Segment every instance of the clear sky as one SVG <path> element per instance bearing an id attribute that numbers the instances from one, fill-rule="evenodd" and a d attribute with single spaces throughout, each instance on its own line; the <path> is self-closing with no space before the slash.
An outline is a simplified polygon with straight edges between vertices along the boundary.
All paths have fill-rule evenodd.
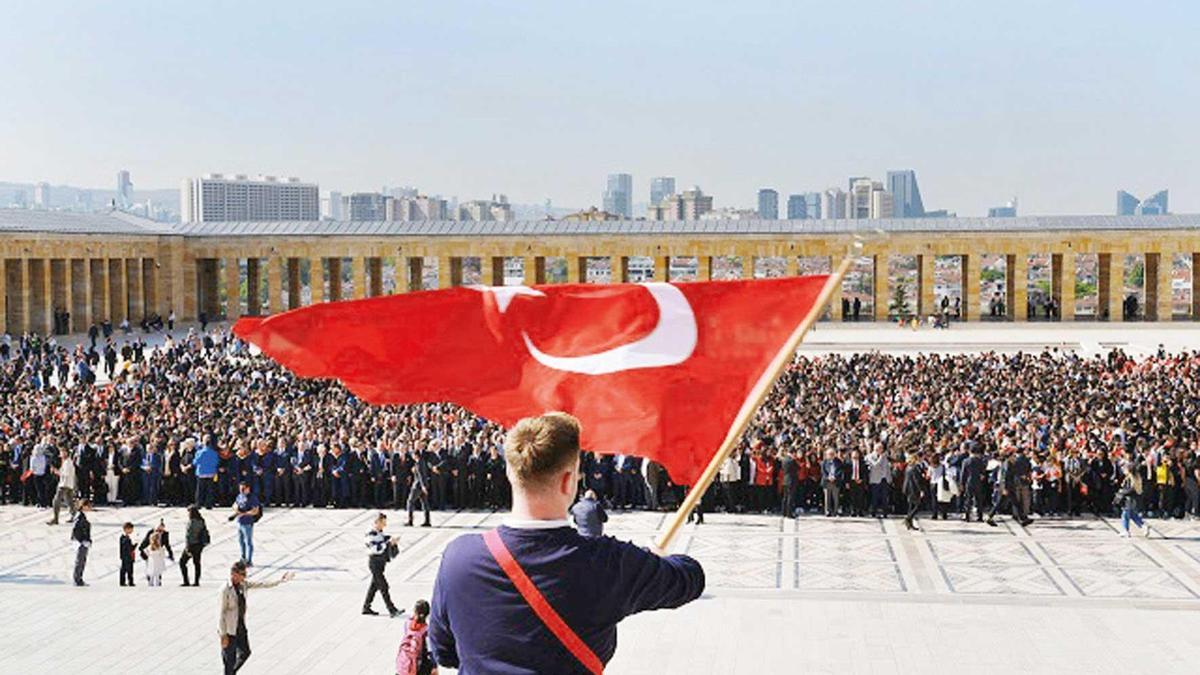
<path id="1" fill-rule="evenodd" d="M 343 192 L 412 184 L 427 192 L 472 199 L 506 192 L 513 201 L 576 206 L 597 205 L 607 172 L 633 173 L 636 203 L 646 201 L 651 176 L 675 175 L 681 188 L 698 185 L 715 196 L 716 206 L 752 206 L 757 187 L 773 186 L 783 194 L 845 185 L 848 175 L 883 176 L 891 168 L 916 168 L 926 205 L 976 216 L 1016 194 L 1022 214 L 1112 213 L 1118 187 L 1140 196 L 1170 187 L 1172 212 L 1200 212 L 1200 3 L 1080 1 L 930 2 L 598 2 L 551 1 L 430 2 L 39 2 L 16 0 L 0 11 L 0 179 L 112 187 L 117 169 L 129 168 L 138 189 L 177 187 L 181 177 L 209 172 L 291 174 Z"/>

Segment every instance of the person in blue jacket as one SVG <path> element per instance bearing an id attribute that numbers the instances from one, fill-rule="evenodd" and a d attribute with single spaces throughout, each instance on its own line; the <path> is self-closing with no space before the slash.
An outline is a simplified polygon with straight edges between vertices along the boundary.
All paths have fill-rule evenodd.
<path id="1" fill-rule="evenodd" d="M 615 653 L 619 620 L 645 610 L 677 608 L 699 597 L 705 588 L 704 570 L 696 560 L 684 555 L 666 555 L 611 537 L 584 537 L 568 524 L 567 512 L 574 499 L 579 479 L 580 457 L 578 420 L 562 412 L 519 421 L 510 431 L 504 444 L 508 475 L 513 487 L 513 506 L 509 518 L 498 529 L 485 535 L 471 534 L 457 538 L 445 550 L 434 586 L 428 635 L 436 662 L 466 675 L 478 673 L 598 673 Z M 569 647 L 571 634 L 552 630 L 543 619 L 546 605 L 582 643 Z M 543 598 L 539 601 L 528 590 L 521 592 L 512 580 L 516 564 Z M 541 606 L 542 614 L 535 613 L 532 602 Z"/>
<path id="2" fill-rule="evenodd" d="M 216 487 L 216 481 L 220 458 L 214 446 L 212 436 L 208 435 L 199 451 L 195 455 L 194 462 L 196 481 L 196 505 L 206 509 L 212 509 Z"/>

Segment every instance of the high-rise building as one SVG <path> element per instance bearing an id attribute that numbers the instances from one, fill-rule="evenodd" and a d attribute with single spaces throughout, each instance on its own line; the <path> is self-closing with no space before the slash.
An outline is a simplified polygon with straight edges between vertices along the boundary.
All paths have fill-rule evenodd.
<path id="1" fill-rule="evenodd" d="M 36 184 L 34 192 L 34 204 L 37 209 L 49 209 L 51 206 L 51 189 L 49 184 L 45 182 L 40 182 Z"/>
<path id="2" fill-rule="evenodd" d="M 342 200 L 343 194 L 339 191 L 330 191 L 327 196 L 321 200 L 321 217 L 325 219 L 337 221 L 342 219 Z"/>
<path id="3" fill-rule="evenodd" d="M 887 176 L 887 189 L 892 197 L 892 212 L 884 215 L 901 218 L 923 217 L 925 213 L 917 181 L 915 170 L 908 169 L 904 170 L 888 171 Z"/>
<path id="4" fill-rule="evenodd" d="M 319 219 L 319 190 L 317 184 L 301 182 L 298 178 L 279 179 L 273 176 L 262 176 L 252 179 L 242 174 L 227 176 L 220 174 L 209 174 L 202 177 L 182 181 L 180 195 L 180 213 L 182 222 L 258 221 L 314 221 Z"/>
<path id="5" fill-rule="evenodd" d="M 1161 215 L 1168 214 L 1168 190 L 1162 190 L 1140 202 L 1134 195 L 1120 189 L 1117 193 L 1117 215 Z"/>
<path id="6" fill-rule="evenodd" d="M 457 208 L 457 220 L 464 221 L 510 221 L 514 219 L 512 208 L 506 196 L 502 194 L 493 196 L 491 200 L 476 200 L 460 203 Z"/>
<path id="7" fill-rule="evenodd" d="M 627 219 L 632 217 L 632 175 L 623 173 L 608 174 L 606 188 L 602 194 L 603 209 L 608 212 L 619 214 Z"/>
<path id="8" fill-rule="evenodd" d="M 778 192 L 770 188 L 764 188 L 759 190 L 757 195 L 758 203 L 757 211 L 759 218 L 771 220 L 778 219 Z"/>
<path id="9" fill-rule="evenodd" d="M 822 206 L 822 197 L 821 193 L 815 192 L 810 192 L 803 195 L 805 206 L 805 218 L 810 219 L 820 219 L 823 217 Z"/>
<path id="10" fill-rule="evenodd" d="M 418 195 L 395 198 L 389 201 L 388 206 L 387 220 L 406 221 L 449 220 L 449 215 L 446 200 L 436 197 Z"/>
<path id="11" fill-rule="evenodd" d="M 793 194 L 788 196 L 787 205 L 787 219 L 792 220 L 807 218 L 807 204 L 805 200 L 805 195 L 799 194 Z"/>
<path id="12" fill-rule="evenodd" d="M 839 188 L 832 187 L 821 193 L 821 214 L 824 219 L 843 219 L 847 218 L 846 202 L 847 202 L 847 194 Z"/>
<path id="13" fill-rule="evenodd" d="M 871 219 L 887 217 L 892 217 L 894 201 L 892 195 L 884 189 L 882 183 L 866 178 L 857 178 L 851 185 L 851 190 L 846 196 L 846 217 L 853 219 Z"/>
<path id="14" fill-rule="evenodd" d="M 649 206 L 648 219 L 659 221 L 690 220 L 697 220 L 706 213 L 712 211 L 713 198 L 703 193 L 698 186 L 681 194 L 669 196 L 658 204 Z"/>
<path id="15" fill-rule="evenodd" d="M 383 221 L 388 219 L 388 205 L 392 198 L 384 194 L 376 192 L 356 192 L 342 197 L 342 219 L 352 221 Z"/>
<path id="16" fill-rule="evenodd" d="M 675 187 L 676 185 L 674 177 L 656 177 L 651 179 L 650 194 L 650 205 L 653 206 L 658 204 L 668 197 L 675 194 Z"/>
<path id="17" fill-rule="evenodd" d="M 133 205 L 133 186 L 130 175 L 129 170 L 120 170 L 117 175 L 117 206 L 122 210 L 127 210 Z"/>

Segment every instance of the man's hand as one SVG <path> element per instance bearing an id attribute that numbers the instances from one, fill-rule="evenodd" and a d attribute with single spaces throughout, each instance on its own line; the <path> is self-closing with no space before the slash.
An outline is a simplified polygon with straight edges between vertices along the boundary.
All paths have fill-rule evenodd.
<path id="1" fill-rule="evenodd" d="M 220 638 L 222 650 L 228 648 L 230 641 L 230 635 L 222 635 Z"/>

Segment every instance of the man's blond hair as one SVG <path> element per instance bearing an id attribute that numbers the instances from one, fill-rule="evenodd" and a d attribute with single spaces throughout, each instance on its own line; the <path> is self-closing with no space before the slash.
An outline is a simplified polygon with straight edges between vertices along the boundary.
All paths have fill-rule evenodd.
<path id="1" fill-rule="evenodd" d="M 508 431 L 504 444 L 505 458 L 520 483 L 527 486 L 538 486 L 543 484 L 558 471 L 572 466 L 579 458 L 580 423 L 576 418 L 564 412 L 552 412 L 540 416 L 521 419 Z"/>

